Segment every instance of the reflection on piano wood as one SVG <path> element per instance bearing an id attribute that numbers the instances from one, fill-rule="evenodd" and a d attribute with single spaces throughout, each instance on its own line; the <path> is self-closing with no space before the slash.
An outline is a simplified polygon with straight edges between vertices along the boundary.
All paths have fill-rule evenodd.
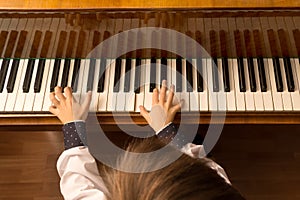
<path id="1" fill-rule="evenodd" d="M 188 123 L 210 123 L 212 112 L 217 114 L 213 122 L 218 123 L 226 110 L 226 123 L 278 123 L 299 124 L 300 114 L 300 10 L 256 11 L 208 11 L 200 10 L 158 11 L 109 11 L 93 13 L 69 13 L 55 12 L 25 14 L 15 13 L 0 15 L 0 103 L 0 125 L 23 124 L 57 124 L 58 120 L 49 114 L 48 109 L 51 103 L 48 97 L 56 85 L 64 87 L 71 86 L 78 101 L 82 101 L 87 91 L 91 89 L 96 97 L 92 103 L 91 111 L 96 112 L 102 124 L 114 124 L 113 115 L 120 119 L 119 123 L 130 123 L 130 116 L 137 124 L 146 124 L 139 114 L 139 104 L 151 109 L 151 95 L 154 87 L 158 87 L 163 79 L 176 85 L 176 95 L 185 101 L 181 114 Z M 169 52 L 151 49 L 143 49 L 128 53 L 115 59 L 99 57 L 86 59 L 86 55 L 101 42 L 120 32 L 140 27 L 160 27 L 172 29 L 183 33 L 192 38 L 205 48 L 211 57 L 190 57 L 184 58 Z M 192 51 L 194 47 L 180 46 L 180 41 L 174 41 L 170 39 L 169 43 L 176 43 L 178 48 L 186 48 L 186 51 Z M 161 42 L 160 32 L 151 33 L 153 42 Z M 127 41 L 118 41 L 118 48 L 126 48 Z M 226 99 L 225 109 L 220 107 L 222 94 Z M 143 41 L 143 35 L 135 35 L 137 44 Z M 209 92 L 207 84 L 212 86 L 213 90 Z M 156 83 L 143 85 L 150 81 Z M 106 64 L 111 63 L 105 71 Z M 183 77 L 177 76 L 178 72 Z M 215 100 L 216 104 L 211 103 Z"/>

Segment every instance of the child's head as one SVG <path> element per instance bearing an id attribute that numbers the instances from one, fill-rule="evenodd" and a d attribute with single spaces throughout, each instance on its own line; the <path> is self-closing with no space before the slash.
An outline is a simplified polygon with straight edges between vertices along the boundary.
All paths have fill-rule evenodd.
<path id="1" fill-rule="evenodd" d="M 159 170 L 143 173 L 127 173 L 99 165 L 100 173 L 109 192 L 107 195 L 107 199 L 112 200 L 173 200 L 194 199 L 209 200 L 207 199 L 237 200 L 244 199 L 239 193 L 238 191 L 225 181 L 222 177 L 218 175 L 216 171 L 207 166 L 209 159 L 196 159 L 184 154 L 181 157 L 169 165 Z M 140 141 L 131 142 L 128 146 L 127 151 L 130 152 L 151 152 L 164 146 L 158 139 L 153 138 Z M 151 165 L 151 161 L 142 163 L 139 161 L 129 160 L 125 153 L 119 160 L 119 165 L 126 165 L 133 168 L 137 165 L 143 168 L 147 168 L 147 166 Z M 159 160 L 169 160 L 168 154 L 160 155 Z M 173 151 L 178 151 L 175 147 Z"/>

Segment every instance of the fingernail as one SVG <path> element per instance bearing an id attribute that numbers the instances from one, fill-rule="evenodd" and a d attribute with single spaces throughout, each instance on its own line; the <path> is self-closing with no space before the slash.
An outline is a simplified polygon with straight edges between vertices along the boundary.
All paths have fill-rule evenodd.
<path id="1" fill-rule="evenodd" d="M 165 80 L 163 80 L 162 83 L 163 86 L 166 86 L 167 85 L 167 81 Z"/>
<path id="2" fill-rule="evenodd" d="M 175 87 L 173 83 L 170 88 L 173 92 L 174 91 Z"/>

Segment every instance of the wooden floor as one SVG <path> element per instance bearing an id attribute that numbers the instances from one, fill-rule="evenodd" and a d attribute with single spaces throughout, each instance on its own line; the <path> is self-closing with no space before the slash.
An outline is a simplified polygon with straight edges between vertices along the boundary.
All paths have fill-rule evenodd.
<path id="1" fill-rule="evenodd" d="M 300 126 L 290 125 L 281 126 L 277 125 L 267 126 L 249 125 L 241 126 L 227 125 L 224 129 L 220 139 L 212 152 L 213 156 L 226 170 L 232 183 L 242 192 L 247 199 L 262 200 L 285 200 L 300 199 Z M 59 189 L 59 178 L 57 174 L 55 166 L 57 158 L 63 149 L 63 139 L 60 131 L 44 131 L 8 131 L 0 128 L 0 200 L 51 200 L 62 199 Z M 29 130 L 32 127 L 25 127 Z M 204 131 L 206 127 L 202 127 Z"/>

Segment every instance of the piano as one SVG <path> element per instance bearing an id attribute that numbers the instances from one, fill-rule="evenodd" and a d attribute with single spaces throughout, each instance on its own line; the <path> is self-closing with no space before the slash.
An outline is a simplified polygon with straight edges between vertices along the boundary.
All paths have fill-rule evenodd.
<path id="1" fill-rule="evenodd" d="M 163 79 L 175 85 L 177 98 L 185 100 L 177 122 L 183 117 L 187 123 L 224 123 L 221 119 L 225 117 L 225 124 L 299 124 L 300 118 L 300 16 L 299 3 L 293 2 L 284 7 L 279 0 L 266 9 L 267 0 L 258 6 L 252 2 L 244 8 L 240 2 L 234 7 L 219 1 L 219 7 L 215 9 L 212 5 L 205 4 L 198 5 L 197 1 L 191 1 L 189 5 L 166 2 L 160 4 L 140 2 L 129 1 L 128 7 L 121 4 L 104 1 L 98 7 L 86 2 L 86 7 L 81 7 L 76 1 L 68 11 L 68 4 L 62 3 L 59 7 L 53 3 L 36 4 L 32 2 L 27 4 L 21 2 L 13 6 L 7 4 L 8 10 L 1 10 L 0 19 L 0 126 L 25 125 L 58 125 L 59 121 L 49 113 L 48 109 L 51 103 L 48 97 L 55 86 L 71 86 L 78 101 L 82 101 L 87 91 L 92 90 L 94 98 L 90 110 L 96 114 L 101 124 L 108 125 L 114 124 L 116 116 L 120 124 L 129 124 L 133 122 L 139 124 L 147 124 L 139 113 L 139 104 L 151 109 L 151 95 L 154 87 L 159 87 Z M 154 48 L 131 51 L 117 57 L 112 57 L 95 54 L 90 58 L 90 52 L 103 42 L 107 41 L 119 34 L 125 33 L 124 38 L 106 46 L 108 51 L 114 47 L 126 49 L 129 44 L 134 43 L 138 45 L 146 40 L 159 44 L 176 46 L 176 50 L 183 49 L 187 52 L 194 51 L 194 47 L 188 46 L 182 41 L 163 37 L 160 27 L 181 33 L 205 49 L 208 56 L 187 53 L 185 57 L 172 52 Z M 148 31 L 146 35 L 130 31 L 131 29 L 153 27 L 153 32 Z M 160 5 L 159 9 L 154 5 Z"/>

